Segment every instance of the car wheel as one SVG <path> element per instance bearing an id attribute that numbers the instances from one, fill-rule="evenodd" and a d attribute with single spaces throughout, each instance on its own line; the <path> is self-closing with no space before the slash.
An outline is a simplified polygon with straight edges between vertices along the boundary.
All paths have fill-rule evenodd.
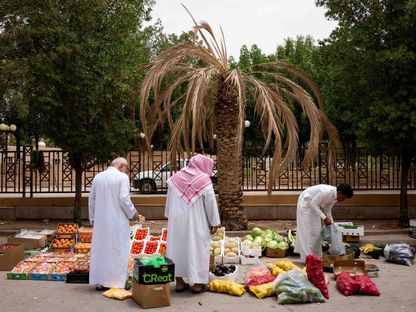
<path id="1" fill-rule="evenodd" d="M 132 183 L 132 185 L 134 189 L 138 189 L 140 186 L 140 181 L 138 180 L 134 180 Z"/>
<path id="2" fill-rule="evenodd" d="M 142 193 L 150 193 L 155 191 L 156 189 L 155 183 L 151 180 L 144 180 L 140 182 L 140 184 L 139 188 Z"/>

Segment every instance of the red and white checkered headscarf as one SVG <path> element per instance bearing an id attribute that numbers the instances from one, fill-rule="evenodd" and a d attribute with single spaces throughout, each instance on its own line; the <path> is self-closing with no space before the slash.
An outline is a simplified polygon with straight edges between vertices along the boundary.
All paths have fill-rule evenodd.
<path id="1" fill-rule="evenodd" d="M 212 159 L 206 156 L 198 154 L 190 159 L 188 165 L 176 173 L 169 179 L 173 185 L 179 193 L 180 197 L 185 200 L 188 205 L 190 206 L 200 197 L 203 192 L 212 182 L 210 178 L 212 174 L 214 163 Z"/>

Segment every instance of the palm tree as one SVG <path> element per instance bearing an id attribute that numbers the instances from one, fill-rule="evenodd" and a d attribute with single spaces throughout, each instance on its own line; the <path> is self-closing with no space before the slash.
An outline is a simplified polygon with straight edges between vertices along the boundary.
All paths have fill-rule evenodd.
<path id="1" fill-rule="evenodd" d="M 328 150 L 333 153 L 338 142 L 336 129 L 327 119 L 322 110 L 322 102 L 316 85 L 303 72 L 292 65 L 280 61 L 261 64 L 247 70 L 229 69 L 223 32 L 220 43 L 216 39 L 208 23 L 197 23 L 191 15 L 195 24 L 193 41 L 167 48 L 158 55 L 148 71 L 141 88 L 141 100 L 140 117 L 149 145 L 152 136 L 157 127 L 166 121 L 172 130 L 169 146 L 173 156 L 184 150 L 194 152 L 198 144 L 202 149 L 208 141 L 211 145 L 214 132 L 217 138 L 217 172 L 218 200 L 222 223 L 229 230 L 240 230 L 247 229 L 248 223 L 242 203 L 242 151 L 246 98 L 250 94 L 255 100 L 255 111 L 260 123 L 262 132 L 266 140 L 264 150 L 272 146 L 274 150 L 272 165 L 269 172 L 268 189 L 270 194 L 274 182 L 279 175 L 280 170 L 292 162 L 296 154 L 298 143 L 297 121 L 288 103 L 294 100 L 300 104 L 310 123 L 311 131 L 309 145 L 304 161 L 306 166 L 315 158 L 319 151 L 319 145 L 325 129 L 328 136 L 329 146 Z M 312 91 L 318 105 L 314 101 L 312 96 L 303 88 L 282 74 L 288 73 L 304 82 Z"/>

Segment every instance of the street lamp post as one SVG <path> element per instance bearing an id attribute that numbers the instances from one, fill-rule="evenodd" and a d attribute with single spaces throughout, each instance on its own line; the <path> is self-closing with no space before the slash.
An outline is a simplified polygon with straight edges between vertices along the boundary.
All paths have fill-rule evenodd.
<path id="1" fill-rule="evenodd" d="M 0 125 L 0 130 L 1 132 L 5 132 L 5 148 L 6 156 L 7 158 L 8 144 L 8 134 L 9 132 L 13 133 L 15 132 L 17 128 L 16 125 L 12 124 L 10 126 L 6 124 L 2 123 Z"/>

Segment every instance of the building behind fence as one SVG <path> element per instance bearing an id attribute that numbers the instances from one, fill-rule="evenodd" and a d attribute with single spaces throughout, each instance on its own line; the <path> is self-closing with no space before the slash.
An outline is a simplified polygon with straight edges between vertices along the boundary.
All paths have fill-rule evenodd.
<path id="1" fill-rule="evenodd" d="M 324 145 L 317 160 L 309 168 L 302 168 L 301 161 L 305 151 L 300 148 L 295 162 L 288 168 L 282 170 L 278 179 L 274 184 L 273 191 L 301 190 L 312 185 L 323 183 L 336 185 L 340 183 L 350 183 L 355 190 L 400 190 L 400 159 L 394 156 L 382 155 L 372 155 L 365 149 L 355 148 L 339 149 L 334 164 L 328 164 Z M 66 152 L 58 149 L 43 149 L 40 154 L 31 147 L 21 147 L 19 152 L 12 148 L 7 151 L 0 151 L 0 168 L 1 172 L 0 193 L 15 193 L 27 197 L 41 193 L 75 193 L 75 172 L 70 166 Z M 138 191 L 154 193 L 166 193 L 166 179 L 172 174 L 170 163 L 171 156 L 168 151 L 156 150 L 149 152 L 136 150 L 130 151 L 127 156 L 130 166 L 129 174 L 132 184 L 132 191 Z M 271 156 L 262 155 L 262 149 L 245 149 L 243 155 L 243 182 L 244 191 L 265 191 L 268 187 L 268 171 L 272 160 Z M 97 165 L 83 173 L 82 192 L 89 192 L 93 177 L 99 172 L 106 169 L 107 165 Z M 408 181 L 408 187 L 411 191 L 416 189 L 416 166 L 413 160 Z M 215 150 L 206 150 L 200 151 L 216 160 Z M 185 159 L 190 158 L 183 155 L 178 155 L 177 159 Z M 214 176 L 216 171 L 214 166 Z"/>

